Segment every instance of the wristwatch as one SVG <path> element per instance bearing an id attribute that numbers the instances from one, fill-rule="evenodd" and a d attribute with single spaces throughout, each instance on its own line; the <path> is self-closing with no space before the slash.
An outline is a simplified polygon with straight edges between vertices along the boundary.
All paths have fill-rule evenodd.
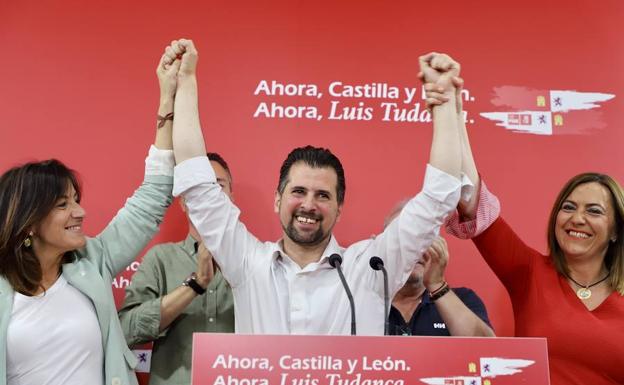
<path id="1" fill-rule="evenodd" d="M 182 285 L 189 287 L 199 295 L 205 294 L 206 290 L 207 289 L 202 288 L 197 281 L 197 276 L 195 272 L 192 273 L 183 281 Z"/>

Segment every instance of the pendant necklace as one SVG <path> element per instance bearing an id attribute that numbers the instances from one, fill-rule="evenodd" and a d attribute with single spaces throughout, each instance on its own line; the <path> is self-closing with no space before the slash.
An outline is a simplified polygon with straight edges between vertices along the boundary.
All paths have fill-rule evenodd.
<path id="1" fill-rule="evenodd" d="M 590 288 L 601 283 L 607 279 L 609 277 L 610 273 L 608 273 L 605 277 L 594 283 L 587 285 L 582 285 L 576 281 L 568 275 L 565 276 L 572 281 L 575 284 L 580 287 L 576 292 L 577 297 L 583 300 L 586 300 L 590 298 L 592 294 Z"/>

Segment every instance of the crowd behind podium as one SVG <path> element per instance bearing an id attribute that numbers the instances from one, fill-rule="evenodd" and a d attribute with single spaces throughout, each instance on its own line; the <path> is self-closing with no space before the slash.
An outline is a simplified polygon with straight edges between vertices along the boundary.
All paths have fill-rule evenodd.
<path id="1" fill-rule="evenodd" d="M 427 105 L 432 115 L 432 140 L 422 188 L 390 213 L 382 233 L 344 247 L 333 234 L 346 198 L 346 176 L 339 158 L 327 148 L 308 146 L 292 149 L 280 167 L 273 204 L 283 232 L 277 241 L 261 241 L 243 225 L 234 197 L 234 179 L 226 161 L 210 147 L 213 130 L 204 138 L 198 111 L 197 51 L 191 40 L 179 39 L 166 46 L 156 69 L 160 90 L 154 141 L 145 160 L 145 179 L 105 229 L 95 237 L 88 237 L 81 231 L 86 214 L 81 205 L 82 189 L 75 172 L 56 159 L 28 163 L 6 170 L 0 178 L 0 385 L 136 384 L 136 359 L 130 347 L 153 341 L 150 384 L 189 384 L 192 332 L 230 332 L 252 334 L 312 334 L 494 336 L 484 304 L 472 289 L 451 287 L 444 276 L 451 254 L 439 231 L 472 241 L 510 294 L 517 337 L 546 337 L 552 384 L 624 384 L 624 193 L 617 181 L 605 174 L 587 172 L 574 176 L 563 186 L 552 207 L 547 228 L 548 253 L 544 255 L 524 243 L 501 215 L 501 205 L 478 172 L 462 113 L 460 64 L 447 55 L 434 52 L 420 56 L 418 77 L 424 84 Z M 110 283 L 131 262 L 153 237 L 176 196 L 188 218 L 188 236 L 179 242 L 157 245 L 148 252 L 128 288 L 118 315 Z"/>

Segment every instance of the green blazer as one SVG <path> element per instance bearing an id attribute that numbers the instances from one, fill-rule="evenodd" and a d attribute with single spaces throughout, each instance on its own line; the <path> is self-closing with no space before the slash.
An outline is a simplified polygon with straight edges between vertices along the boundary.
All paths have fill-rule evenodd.
<path id="1" fill-rule="evenodd" d="M 104 385 L 135 385 L 137 381 L 134 371 L 137 361 L 133 352 L 128 349 L 118 318 L 111 285 L 115 276 L 129 265 L 154 236 L 172 199 L 172 192 L 173 177 L 158 175 L 146 175 L 144 182 L 127 201 L 125 205 L 103 231 L 96 238 L 88 238 L 85 248 L 75 251 L 76 258 L 75 262 L 62 265 L 62 274 L 68 282 L 91 300 L 95 308 L 102 336 L 102 343 L 104 351 Z M 0 385 L 6 385 L 7 359 L 7 330 L 12 310 L 14 292 L 7 280 L 0 276 Z"/>

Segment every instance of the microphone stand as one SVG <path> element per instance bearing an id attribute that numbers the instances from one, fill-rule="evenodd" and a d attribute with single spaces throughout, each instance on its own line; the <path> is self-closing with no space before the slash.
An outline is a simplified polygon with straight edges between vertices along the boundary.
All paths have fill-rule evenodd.
<path id="1" fill-rule="evenodd" d="M 350 304 L 351 316 L 351 335 L 356 335 L 356 326 L 355 309 L 354 300 L 341 268 L 342 258 L 339 254 L 333 253 L 329 258 L 329 262 L 332 267 L 336 268 L 343 286 L 347 295 Z"/>
<path id="2" fill-rule="evenodd" d="M 369 263 L 372 269 L 377 271 L 381 270 L 383 274 L 384 284 L 384 335 L 389 335 L 389 319 L 388 321 L 389 313 L 389 298 L 388 279 L 387 270 L 385 269 L 383 260 L 377 256 L 370 257 Z"/>

